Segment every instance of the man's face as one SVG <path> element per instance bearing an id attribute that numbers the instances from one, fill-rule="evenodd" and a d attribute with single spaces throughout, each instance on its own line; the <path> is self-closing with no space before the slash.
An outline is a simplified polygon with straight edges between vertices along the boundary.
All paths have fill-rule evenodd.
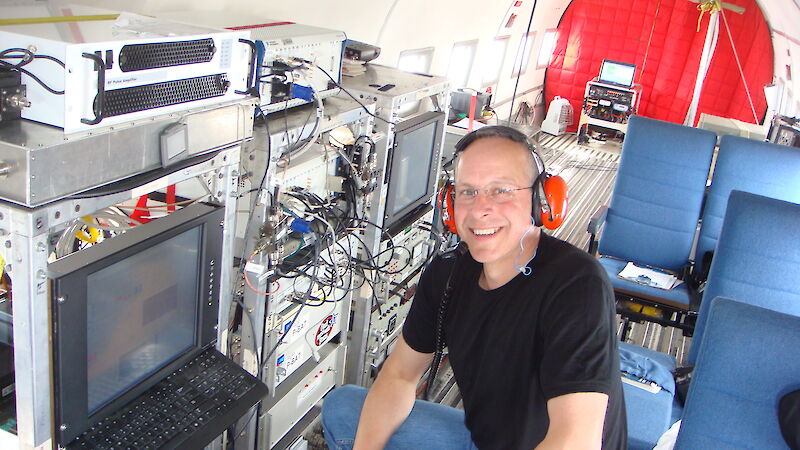
<path id="1" fill-rule="evenodd" d="M 456 168 L 455 199 L 454 215 L 459 235 L 467 244 L 472 257 L 477 261 L 486 264 L 513 267 L 515 258 L 519 251 L 519 240 L 531 225 L 532 193 L 530 189 L 517 190 L 505 195 L 487 195 L 487 191 L 497 193 L 499 189 L 510 189 L 527 188 L 533 184 L 535 173 L 530 152 L 524 145 L 498 136 L 479 139 L 468 146 L 459 156 Z M 478 192 L 473 197 L 461 194 Z"/>

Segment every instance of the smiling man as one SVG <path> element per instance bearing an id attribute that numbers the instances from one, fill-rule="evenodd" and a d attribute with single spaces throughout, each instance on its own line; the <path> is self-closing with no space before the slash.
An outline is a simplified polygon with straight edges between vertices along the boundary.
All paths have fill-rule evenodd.
<path id="1" fill-rule="evenodd" d="M 604 271 L 591 256 L 569 244 L 544 234 L 532 219 L 534 190 L 539 189 L 537 160 L 525 135 L 507 126 L 484 127 L 465 136 L 456 146 L 454 215 L 456 227 L 469 252 L 452 258 L 436 258 L 425 270 L 397 346 L 387 360 L 368 394 L 361 388 L 347 386 L 330 393 L 323 406 L 323 425 L 330 448 L 520 448 L 618 449 L 626 446 L 626 421 L 619 370 L 613 292 Z M 438 339 L 448 347 L 450 363 L 463 398 L 464 412 L 432 403 L 415 400 L 416 388 L 437 349 Z M 448 279 L 455 287 L 442 309 Z"/>

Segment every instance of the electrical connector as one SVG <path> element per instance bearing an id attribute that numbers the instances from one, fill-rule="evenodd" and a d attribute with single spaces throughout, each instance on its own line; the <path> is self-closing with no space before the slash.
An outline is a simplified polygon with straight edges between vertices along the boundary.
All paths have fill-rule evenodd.
<path id="1" fill-rule="evenodd" d="M 295 219 L 290 223 L 290 228 L 294 231 L 299 232 L 303 234 L 307 234 L 311 231 L 310 222 L 300 219 Z"/>
<path id="2" fill-rule="evenodd" d="M 313 88 L 294 83 L 291 84 L 290 93 L 291 97 L 301 99 L 309 102 L 313 101 Z"/>

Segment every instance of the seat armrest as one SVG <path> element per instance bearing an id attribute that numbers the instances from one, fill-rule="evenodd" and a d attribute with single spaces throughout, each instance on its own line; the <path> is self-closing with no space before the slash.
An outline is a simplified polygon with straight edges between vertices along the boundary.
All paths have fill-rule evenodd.
<path id="1" fill-rule="evenodd" d="M 607 214 L 608 209 L 608 205 L 600 205 L 592 216 L 588 224 L 587 230 L 591 235 L 596 235 L 602 227 L 605 222 Z"/>
<path id="2" fill-rule="evenodd" d="M 606 220 L 608 209 L 607 205 L 600 205 L 590 219 L 587 228 L 587 232 L 590 233 L 590 238 L 587 250 L 590 254 L 595 255 L 597 254 L 598 240 L 597 236 L 602 228 Z"/>

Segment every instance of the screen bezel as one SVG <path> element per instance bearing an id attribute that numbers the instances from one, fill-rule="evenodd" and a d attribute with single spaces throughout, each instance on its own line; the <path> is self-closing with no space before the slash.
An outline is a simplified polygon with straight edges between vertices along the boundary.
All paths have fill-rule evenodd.
<path id="1" fill-rule="evenodd" d="M 61 445 L 66 445 L 84 431 L 132 400 L 216 341 L 220 272 L 222 251 L 224 207 L 204 204 L 194 204 L 147 224 L 140 225 L 123 234 L 51 263 L 48 268 L 52 282 L 51 291 L 55 408 L 58 440 Z M 198 305 L 196 309 L 194 342 L 191 348 L 90 415 L 88 409 L 87 360 L 87 282 L 89 275 L 199 226 L 201 230 L 199 268 Z"/>
<path id="2" fill-rule="evenodd" d="M 605 83 L 611 84 L 617 86 L 623 86 L 629 88 L 634 84 L 636 65 L 607 59 L 604 59 L 601 65 L 600 73 L 598 77 L 598 81 Z M 610 64 L 620 66 L 624 66 L 633 68 L 633 75 L 629 84 L 626 84 L 608 80 L 603 78 L 603 72 L 606 64 Z"/>
<path id="3" fill-rule="evenodd" d="M 389 152 L 386 171 L 387 176 L 384 181 L 387 186 L 386 200 L 383 225 L 384 229 L 395 228 L 398 223 L 421 207 L 429 203 L 433 196 L 436 187 L 434 181 L 438 167 L 438 163 L 441 153 L 446 114 L 438 111 L 430 111 L 401 122 L 394 127 L 394 139 Z M 389 211 L 394 210 L 396 199 L 396 193 L 393 187 L 398 185 L 390 183 L 397 175 L 396 168 L 393 164 L 398 151 L 402 152 L 402 146 L 405 136 L 434 122 L 436 126 L 434 134 L 433 146 L 429 155 L 429 167 L 425 193 L 393 214 Z"/>

